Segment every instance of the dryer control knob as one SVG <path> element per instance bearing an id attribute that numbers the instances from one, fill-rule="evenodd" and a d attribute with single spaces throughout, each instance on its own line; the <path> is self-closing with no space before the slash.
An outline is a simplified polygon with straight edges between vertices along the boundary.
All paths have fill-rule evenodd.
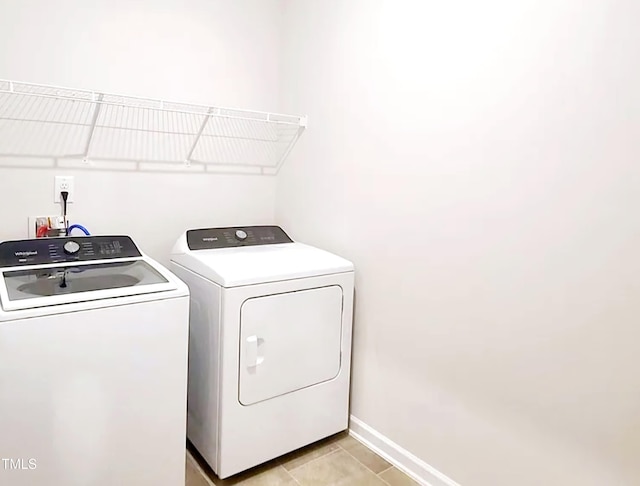
<path id="1" fill-rule="evenodd" d="M 244 240 L 247 238 L 247 234 L 245 231 L 241 230 L 237 230 L 235 233 L 236 238 L 239 240 Z"/>
<path id="2" fill-rule="evenodd" d="M 80 249 L 80 245 L 77 242 L 73 241 L 68 241 L 63 245 L 63 249 L 66 254 L 70 255 L 74 255 L 78 253 Z"/>

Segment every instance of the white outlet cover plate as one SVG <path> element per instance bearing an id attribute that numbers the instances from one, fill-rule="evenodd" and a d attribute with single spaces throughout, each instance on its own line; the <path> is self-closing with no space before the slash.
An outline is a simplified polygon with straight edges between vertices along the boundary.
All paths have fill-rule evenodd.
<path id="1" fill-rule="evenodd" d="M 61 203 L 61 198 L 60 194 L 64 189 L 69 193 L 67 199 L 67 203 L 71 203 L 74 202 L 74 176 L 55 176 L 54 185 L 54 203 Z"/>

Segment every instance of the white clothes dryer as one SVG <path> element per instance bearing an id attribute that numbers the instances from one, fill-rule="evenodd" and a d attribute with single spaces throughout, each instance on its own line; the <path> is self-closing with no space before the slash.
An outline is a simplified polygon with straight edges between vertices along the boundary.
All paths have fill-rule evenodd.
<path id="1" fill-rule="evenodd" d="M 348 425 L 354 271 L 353 263 L 328 252 L 293 241 L 277 225 L 189 230 L 181 236 L 172 252 L 170 269 L 189 285 L 191 298 L 187 436 L 191 442 L 220 478 L 225 478 L 345 429 Z"/>
<path id="2" fill-rule="evenodd" d="M 183 486 L 185 474 L 186 401 L 189 297 L 187 286 L 166 269 L 142 253 L 128 236 L 86 236 L 0 242 L 0 450 L 0 486 Z"/>

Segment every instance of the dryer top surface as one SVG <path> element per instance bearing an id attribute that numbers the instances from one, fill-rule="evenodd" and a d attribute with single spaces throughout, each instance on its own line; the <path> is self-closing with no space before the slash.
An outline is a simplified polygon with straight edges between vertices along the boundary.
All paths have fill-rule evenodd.
<path id="1" fill-rule="evenodd" d="M 189 250 L 184 235 L 174 249 L 170 260 L 224 287 L 233 287 L 348 272 L 353 271 L 354 267 L 351 262 L 329 252 L 297 242 L 267 245 L 217 249 Z"/>

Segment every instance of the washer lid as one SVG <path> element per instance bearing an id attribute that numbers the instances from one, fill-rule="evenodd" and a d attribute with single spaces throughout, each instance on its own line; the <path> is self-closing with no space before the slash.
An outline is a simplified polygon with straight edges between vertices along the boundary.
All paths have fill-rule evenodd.
<path id="1" fill-rule="evenodd" d="M 27 309 L 118 297 L 174 290 L 178 287 L 156 268 L 142 258 L 134 258 L 73 265 L 67 264 L 58 266 L 42 265 L 31 267 L 14 267 L 10 269 L 0 269 L 0 301 L 4 311 Z"/>
<path id="2" fill-rule="evenodd" d="M 8 241 L 0 243 L 0 307 L 2 311 L 19 311 L 47 307 L 53 309 L 61 305 L 178 290 L 178 285 L 172 275 L 155 262 L 141 253 L 131 239 L 126 236 L 77 237 Z"/>
<path id="3" fill-rule="evenodd" d="M 191 251 L 187 249 L 183 253 L 175 252 L 172 256 L 173 261 L 224 287 L 235 287 L 240 286 L 353 271 L 354 267 L 352 263 L 331 253 L 300 243 L 283 243 L 277 244 Z"/>

